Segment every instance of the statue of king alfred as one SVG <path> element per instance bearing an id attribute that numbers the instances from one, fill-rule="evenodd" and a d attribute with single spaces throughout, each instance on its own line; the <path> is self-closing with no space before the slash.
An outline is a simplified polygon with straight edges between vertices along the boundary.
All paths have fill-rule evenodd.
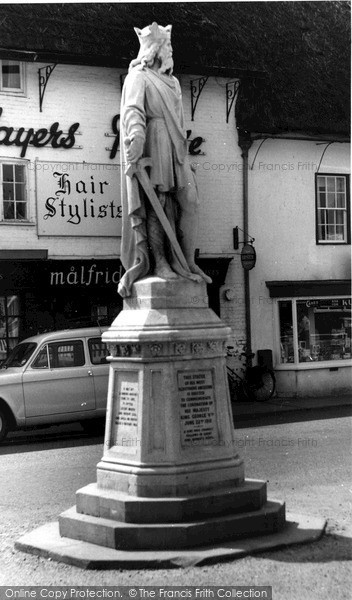
<path id="1" fill-rule="evenodd" d="M 123 88 L 121 104 L 121 189 L 123 214 L 121 259 L 126 272 L 120 282 L 118 290 L 122 297 L 130 296 L 133 283 L 148 275 L 152 275 L 165 279 L 185 278 L 210 283 L 211 279 L 194 263 L 194 256 L 198 224 L 199 198 L 194 173 L 189 164 L 180 84 L 172 74 L 173 66 L 171 39 L 171 25 L 163 27 L 155 23 L 141 30 L 135 28 L 140 44 L 140 50 L 136 59 L 131 62 Z M 140 177 L 131 176 L 131 165 L 134 173 L 139 172 Z M 141 187 L 141 170 L 146 183 Z"/>

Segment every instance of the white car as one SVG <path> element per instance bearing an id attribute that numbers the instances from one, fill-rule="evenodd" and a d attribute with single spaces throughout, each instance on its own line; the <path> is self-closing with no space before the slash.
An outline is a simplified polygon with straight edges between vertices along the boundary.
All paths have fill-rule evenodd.
<path id="1" fill-rule="evenodd" d="M 1 365 L 0 374 L 0 442 L 11 430 L 53 425 L 79 421 L 86 430 L 94 428 L 94 420 L 105 418 L 108 384 L 109 364 L 107 360 L 108 352 L 106 344 L 100 338 L 105 329 L 93 328 L 81 329 L 58 331 L 37 335 L 26 339 L 16 346 L 6 361 Z"/>

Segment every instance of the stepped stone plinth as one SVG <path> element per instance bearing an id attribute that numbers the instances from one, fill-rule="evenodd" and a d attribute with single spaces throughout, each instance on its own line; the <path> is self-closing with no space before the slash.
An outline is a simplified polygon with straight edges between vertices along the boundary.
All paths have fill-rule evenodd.
<path id="1" fill-rule="evenodd" d="M 213 542 L 278 531 L 285 524 L 285 506 L 281 503 L 267 502 L 265 481 L 245 481 L 243 460 L 237 454 L 231 407 L 227 383 L 225 356 L 229 330 L 208 306 L 206 285 L 184 280 L 165 281 L 157 278 L 149 278 L 135 283 L 132 296 L 124 300 L 124 308 L 103 337 L 111 352 L 110 381 L 103 457 L 97 466 L 97 482 L 77 491 L 76 506 L 62 514 L 59 519 L 60 535 L 117 549 L 156 549 L 187 548 Z"/>
<path id="2" fill-rule="evenodd" d="M 130 564 L 131 552 L 141 553 L 191 549 L 245 538 L 275 534 L 285 527 L 285 503 L 268 501 L 265 481 L 245 480 L 243 459 L 236 453 L 236 443 L 226 370 L 226 346 L 230 330 L 208 306 L 206 285 L 183 279 L 168 281 L 153 277 L 134 283 L 132 296 L 124 300 L 124 308 L 103 337 L 110 350 L 110 370 L 106 425 L 103 456 L 97 466 L 97 481 L 77 491 L 76 505 L 59 516 L 60 541 L 56 536 L 52 545 L 68 544 L 68 553 L 73 561 L 81 551 L 73 544 L 78 543 L 89 549 L 93 545 L 111 551 L 127 551 L 126 563 Z M 33 552 L 39 553 L 43 544 L 31 545 Z"/>

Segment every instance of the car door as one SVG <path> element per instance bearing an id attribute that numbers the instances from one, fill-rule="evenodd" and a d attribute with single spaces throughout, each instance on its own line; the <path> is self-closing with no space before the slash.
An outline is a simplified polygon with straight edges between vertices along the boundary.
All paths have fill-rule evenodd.
<path id="1" fill-rule="evenodd" d="M 67 339 L 67 340 L 47 342 L 39 350 L 23 374 L 23 387 L 26 418 L 34 418 L 41 417 L 47 422 L 44 418 L 50 415 L 63 415 L 76 412 L 91 411 L 95 410 L 95 394 L 92 370 L 85 355 L 83 339 Z"/>
<path id="2" fill-rule="evenodd" d="M 107 346 L 102 340 L 101 337 L 88 338 L 88 348 L 90 361 L 92 365 L 93 376 L 96 400 L 96 406 L 97 410 L 106 410 L 109 373 L 109 364 L 107 360 L 109 353 Z"/>

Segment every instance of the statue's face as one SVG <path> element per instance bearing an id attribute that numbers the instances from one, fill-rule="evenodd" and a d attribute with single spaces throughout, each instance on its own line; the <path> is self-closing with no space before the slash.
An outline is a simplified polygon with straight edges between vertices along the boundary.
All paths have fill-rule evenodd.
<path id="1" fill-rule="evenodd" d="M 157 57 L 161 61 L 161 66 L 160 68 L 161 72 L 165 72 L 169 70 L 172 71 L 174 65 L 173 58 L 173 52 L 172 45 L 170 40 L 166 40 L 159 49 Z"/>

